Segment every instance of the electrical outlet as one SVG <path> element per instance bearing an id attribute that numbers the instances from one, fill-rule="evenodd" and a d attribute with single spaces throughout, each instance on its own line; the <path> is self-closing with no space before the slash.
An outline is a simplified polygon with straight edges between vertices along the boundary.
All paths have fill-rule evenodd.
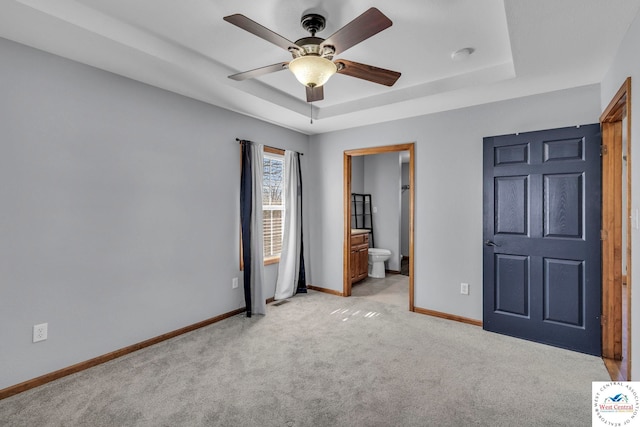
<path id="1" fill-rule="evenodd" d="M 461 283 L 460 286 L 460 293 L 464 295 L 468 295 L 469 293 L 469 284 L 467 283 Z"/>
<path id="2" fill-rule="evenodd" d="M 47 339 L 48 331 L 48 323 L 41 323 L 43 324 L 38 324 L 33 326 L 33 343 L 43 341 Z"/>
<path id="3" fill-rule="evenodd" d="M 238 288 L 238 278 L 236 277 L 235 276 L 232 280 L 232 289 L 234 289 Z"/>

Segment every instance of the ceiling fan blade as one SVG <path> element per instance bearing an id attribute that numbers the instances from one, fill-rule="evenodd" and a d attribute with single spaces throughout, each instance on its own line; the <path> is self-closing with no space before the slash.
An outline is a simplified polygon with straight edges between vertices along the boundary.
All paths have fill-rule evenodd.
<path id="1" fill-rule="evenodd" d="M 392 25 L 392 21 L 376 8 L 372 7 L 337 31 L 332 35 L 321 43 L 321 46 L 332 45 L 335 49 L 335 54 L 340 53 L 376 34 Z"/>
<path id="2" fill-rule="evenodd" d="M 341 59 L 334 62 L 338 65 L 338 73 L 366 80 L 372 82 L 388 86 L 393 86 L 402 73 L 369 65 Z"/>
<path id="3" fill-rule="evenodd" d="M 324 99 L 323 88 L 323 86 L 317 86 L 312 88 L 307 86 L 306 88 L 306 92 L 307 102 L 312 102 L 319 101 Z"/>
<path id="4" fill-rule="evenodd" d="M 231 79 L 238 81 L 240 81 L 257 77 L 274 72 L 283 70 L 288 69 L 288 62 L 282 62 L 280 63 L 274 64 L 244 72 L 239 73 L 228 76 Z"/>
<path id="5" fill-rule="evenodd" d="M 223 18 L 224 20 L 241 28 L 253 34 L 287 50 L 291 48 L 298 49 L 298 47 L 292 42 L 269 29 L 241 14 L 234 14 Z"/>

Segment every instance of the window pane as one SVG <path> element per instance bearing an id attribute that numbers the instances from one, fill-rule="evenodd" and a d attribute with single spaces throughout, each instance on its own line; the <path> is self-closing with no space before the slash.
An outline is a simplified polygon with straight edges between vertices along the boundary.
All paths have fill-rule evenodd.
<path id="1" fill-rule="evenodd" d="M 271 205 L 270 199 L 271 177 L 271 159 L 267 157 L 264 158 L 263 177 L 263 186 L 262 193 L 263 205 Z"/>
<path id="2" fill-rule="evenodd" d="M 263 205 L 282 205 L 284 170 L 283 160 L 265 156 L 264 160 L 263 177 L 263 187 L 262 191 Z"/>
<path id="3" fill-rule="evenodd" d="M 271 257 L 278 256 L 282 250 L 283 216 L 284 202 L 283 198 L 284 180 L 284 157 L 270 154 L 264 156 L 263 181 L 262 195 L 263 203 L 263 221 L 264 257 Z"/>
<path id="4" fill-rule="evenodd" d="M 272 161 L 271 178 L 272 182 L 271 187 L 271 205 L 282 205 L 283 201 L 282 199 L 283 181 L 284 170 L 283 169 L 283 161 Z"/>
<path id="5" fill-rule="evenodd" d="M 264 256 L 267 257 L 276 256 L 280 254 L 282 247 L 282 226 L 283 212 L 280 210 L 263 210 L 263 225 L 264 247 Z"/>

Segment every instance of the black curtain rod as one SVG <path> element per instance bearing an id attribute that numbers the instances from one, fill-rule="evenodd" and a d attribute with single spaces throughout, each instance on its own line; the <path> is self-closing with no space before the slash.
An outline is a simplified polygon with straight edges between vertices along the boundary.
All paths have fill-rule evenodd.
<path id="1" fill-rule="evenodd" d="M 236 141 L 241 144 L 243 143 L 247 143 L 254 144 L 254 142 L 252 141 L 246 140 L 242 140 L 238 138 L 236 138 Z M 265 144 L 265 147 L 268 147 L 273 149 L 285 151 L 285 150 L 282 149 L 277 147 L 267 146 Z M 296 152 L 298 154 L 302 156 L 304 155 L 304 153 Z M 295 150 L 291 150 L 289 151 L 293 151 Z"/>

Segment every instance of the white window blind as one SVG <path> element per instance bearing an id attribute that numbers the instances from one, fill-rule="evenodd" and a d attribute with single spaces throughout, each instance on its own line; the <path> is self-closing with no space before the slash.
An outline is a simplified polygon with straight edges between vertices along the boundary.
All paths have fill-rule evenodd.
<path id="1" fill-rule="evenodd" d="M 270 258 L 279 257 L 281 252 L 282 246 L 284 211 L 284 156 L 265 152 L 264 157 L 263 184 L 262 198 L 263 206 L 263 225 L 264 247 L 264 258 Z"/>

